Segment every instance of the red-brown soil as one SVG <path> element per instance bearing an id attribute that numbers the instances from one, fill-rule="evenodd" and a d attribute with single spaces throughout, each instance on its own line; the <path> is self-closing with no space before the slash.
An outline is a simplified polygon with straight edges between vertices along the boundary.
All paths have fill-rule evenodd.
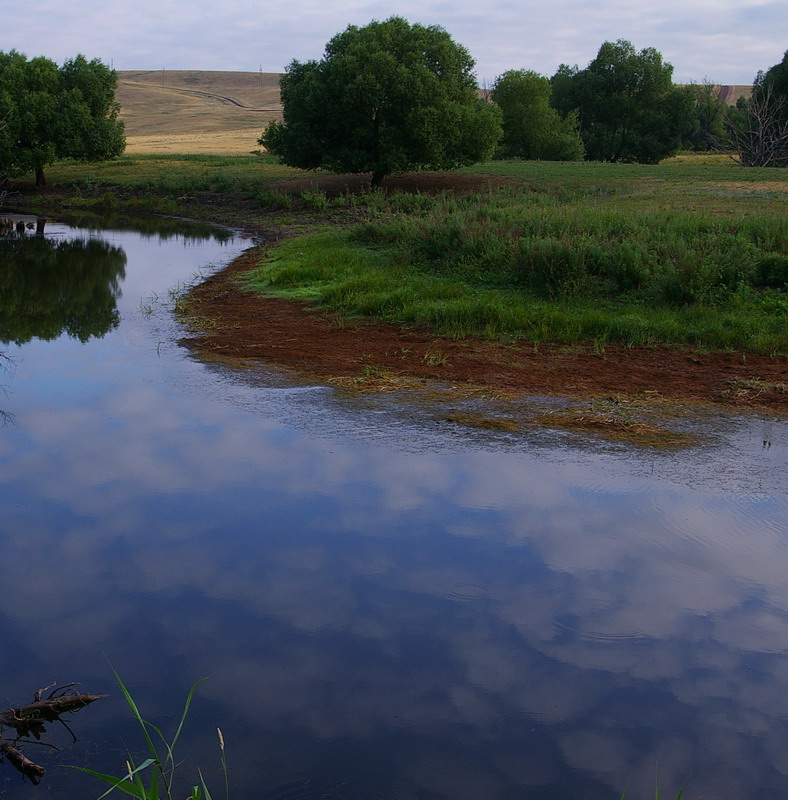
<path id="1" fill-rule="evenodd" d="M 730 406 L 764 407 L 788 412 L 788 358 L 724 352 L 698 353 L 663 349 L 632 349 L 608 345 L 603 353 L 596 353 L 588 346 L 565 347 L 472 340 L 457 341 L 435 337 L 426 329 L 342 317 L 334 313 L 312 308 L 301 302 L 266 297 L 238 288 L 236 276 L 255 267 L 261 251 L 253 248 L 193 290 L 190 311 L 197 318 L 205 321 L 205 331 L 183 340 L 190 347 L 229 357 L 257 359 L 328 380 L 385 375 L 394 377 L 407 376 L 435 380 L 468 388 L 483 387 L 497 392 L 576 397 L 632 396 L 647 393 L 674 400 L 708 402 Z"/>

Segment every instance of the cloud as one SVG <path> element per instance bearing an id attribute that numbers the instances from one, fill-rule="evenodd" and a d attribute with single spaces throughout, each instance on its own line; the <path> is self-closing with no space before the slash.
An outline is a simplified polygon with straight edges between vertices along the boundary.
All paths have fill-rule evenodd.
<path id="1" fill-rule="evenodd" d="M 34 15 L 19 3 L 7 9 L 0 49 L 16 48 L 32 55 L 43 54 L 60 61 L 79 52 L 102 59 L 120 69 L 208 69 L 280 72 L 292 59 L 320 58 L 326 41 L 349 24 L 359 25 L 397 13 L 412 21 L 443 26 L 476 57 L 479 77 L 489 81 L 509 68 L 527 68 L 551 75 L 560 63 L 587 65 L 604 40 L 629 39 L 638 47 L 654 46 L 675 66 L 675 78 L 682 82 L 710 77 L 722 83 L 750 83 L 756 71 L 779 61 L 786 45 L 781 35 L 788 26 L 786 3 L 692 0 L 639 3 L 612 0 L 592 5 L 574 0 L 538 0 L 527 7 L 508 1 L 484 8 L 465 0 L 455 3 L 402 1 L 393 7 L 389 3 L 356 1 L 328 4 L 307 0 L 273 0 L 264 7 L 246 0 L 231 0 L 222 4 L 179 0 L 165 4 L 144 0 L 134 4 L 78 0 L 68 5 L 42 0 Z"/>

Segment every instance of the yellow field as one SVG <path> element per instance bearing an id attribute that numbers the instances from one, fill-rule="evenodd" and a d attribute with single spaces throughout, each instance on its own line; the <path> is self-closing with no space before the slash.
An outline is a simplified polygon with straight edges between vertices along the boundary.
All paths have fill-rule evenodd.
<path id="1" fill-rule="evenodd" d="M 279 73 L 187 71 L 120 71 L 117 98 L 121 105 L 121 118 L 125 121 L 127 140 L 127 153 L 246 153 L 257 148 L 256 139 L 271 120 L 281 117 L 281 105 L 279 99 Z"/>
<path id="2" fill-rule="evenodd" d="M 234 130 L 214 132 L 198 132 L 178 134 L 160 134 L 127 136 L 126 154 L 201 154 L 232 155 L 249 153 L 260 148 L 256 141 L 262 131 L 255 128 L 254 130 Z"/>
<path id="3" fill-rule="evenodd" d="M 182 70 L 157 70 L 153 71 L 119 71 L 117 98 L 121 105 L 121 116 L 126 126 L 127 152 L 131 154 L 234 154 L 247 153 L 258 148 L 256 140 L 270 121 L 281 117 L 278 73 L 233 72 Z M 724 99 L 732 105 L 740 95 L 748 96 L 752 88 L 745 86 L 722 87 Z"/>

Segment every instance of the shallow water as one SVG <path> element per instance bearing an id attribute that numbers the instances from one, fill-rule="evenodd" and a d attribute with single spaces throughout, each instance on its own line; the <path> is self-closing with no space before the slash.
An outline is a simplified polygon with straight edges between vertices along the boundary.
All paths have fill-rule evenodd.
<path id="1" fill-rule="evenodd" d="M 781 418 L 689 411 L 681 424 L 701 436 L 700 446 L 677 452 L 651 452 L 544 429 L 516 435 L 446 425 L 442 406 L 402 397 L 348 397 L 324 387 L 299 384 L 273 368 L 200 361 L 176 343 L 182 333 L 172 313 L 175 292 L 196 275 L 227 262 L 249 243 L 201 228 L 157 235 L 113 228 L 87 231 L 49 222 L 45 235 L 50 242 L 92 241 L 97 272 L 75 260 L 88 246 L 49 247 L 70 253 L 61 273 L 43 272 L 37 289 L 31 268 L 2 287 L 0 328 L 13 363 L 0 404 L 15 420 L 0 430 L 0 562 L 3 566 L 0 632 L 4 703 L 15 706 L 52 681 L 78 681 L 82 691 L 111 694 L 68 720 L 81 741 L 53 729 L 61 754 L 27 745 L 24 752 L 48 766 L 44 785 L 35 789 L 0 764 L 0 791 L 10 798 L 99 796 L 103 786 L 64 767 L 76 763 L 121 774 L 127 746 L 139 749 L 139 736 L 113 682 L 110 663 L 119 671 L 147 716 L 174 729 L 187 688 L 204 675 L 182 741 L 184 787 L 202 766 L 216 797 L 223 792 L 215 727 L 224 731 L 232 797 L 467 800 L 586 798 L 640 797 L 675 794 L 686 780 L 685 797 L 781 796 L 788 782 L 788 438 Z M 50 291 L 68 269 L 95 300 L 95 309 L 67 289 Z M 12 240 L 0 241 L 0 273 L 20 257 Z M 33 314 L 44 295 L 61 307 Z"/>

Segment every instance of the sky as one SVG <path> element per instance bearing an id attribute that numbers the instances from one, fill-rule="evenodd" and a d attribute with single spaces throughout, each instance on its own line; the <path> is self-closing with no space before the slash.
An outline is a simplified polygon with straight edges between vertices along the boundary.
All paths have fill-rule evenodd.
<path id="1" fill-rule="evenodd" d="M 34 4 L 12 3 L 3 8 L 0 51 L 17 50 L 31 57 L 43 54 L 59 63 L 79 53 L 99 59 L 119 70 L 146 69 L 179 69 L 281 72 L 291 60 L 320 59 L 326 42 L 350 24 L 362 25 L 398 14 L 413 22 L 444 27 L 476 59 L 476 75 L 483 86 L 508 69 L 530 69 L 549 76 L 563 63 L 584 67 L 592 60 L 603 42 L 626 38 L 638 49 L 654 46 L 674 68 L 674 81 L 682 83 L 707 79 L 724 84 L 751 84 L 756 72 L 781 61 L 788 46 L 788 0 L 596 0 L 500 0 L 491 4 L 474 0 L 395 0 L 385 3 L 374 0 L 222 0 L 136 0 L 132 3 L 118 0 L 40 0 Z"/>

